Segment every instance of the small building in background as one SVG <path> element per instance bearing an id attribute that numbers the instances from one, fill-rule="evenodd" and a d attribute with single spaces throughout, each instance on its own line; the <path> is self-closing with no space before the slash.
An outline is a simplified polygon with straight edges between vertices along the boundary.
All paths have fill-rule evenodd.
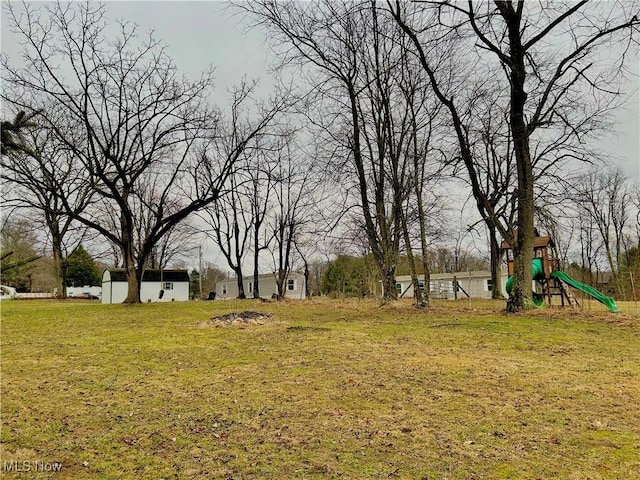
<path id="1" fill-rule="evenodd" d="M 447 299 L 480 298 L 491 299 L 493 288 L 500 288 L 503 295 L 506 295 L 505 291 L 505 287 L 508 276 L 506 272 L 503 272 L 500 279 L 501 285 L 497 286 L 492 285 L 491 276 L 491 271 L 467 271 L 469 272 L 439 273 L 430 275 L 429 292 L 431 299 Z M 411 276 L 406 275 L 396 277 L 396 288 L 399 298 L 412 298 L 414 293 Z M 420 288 L 424 291 L 425 285 L 419 274 L 419 280 Z M 454 290 L 455 286 L 455 282 L 457 282 L 457 291 Z"/>
<path id="2" fill-rule="evenodd" d="M 189 276 L 187 270 L 145 270 L 141 283 L 140 298 L 143 303 L 155 302 L 188 301 L 190 288 Z M 123 303 L 128 293 L 128 286 L 125 269 L 108 269 L 103 272 L 102 281 L 102 304 Z"/>
<path id="3" fill-rule="evenodd" d="M 290 273 L 285 282 L 285 298 L 292 299 L 306 299 L 305 283 L 304 276 L 298 273 Z M 238 289 L 237 278 L 233 277 L 217 282 L 216 287 L 216 299 L 230 299 L 238 297 Z M 258 275 L 259 294 L 261 298 L 271 298 L 276 295 L 278 291 L 275 277 L 273 273 Z M 253 298 L 254 279 L 253 275 L 244 277 L 243 282 L 244 290 L 247 298 Z"/>

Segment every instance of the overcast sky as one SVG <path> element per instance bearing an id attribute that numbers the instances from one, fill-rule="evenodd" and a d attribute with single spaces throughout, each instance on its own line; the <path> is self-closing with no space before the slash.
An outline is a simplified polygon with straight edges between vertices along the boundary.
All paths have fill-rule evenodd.
<path id="1" fill-rule="evenodd" d="M 258 30 L 249 31 L 243 24 L 243 19 L 224 2 L 207 1 L 191 2 L 114 1 L 106 3 L 110 17 L 129 20 L 138 24 L 143 32 L 153 30 L 157 38 L 165 42 L 171 55 L 180 69 L 196 75 L 211 65 L 215 67 L 217 88 L 222 92 L 242 80 L 243 76 L 258 78 L 268 82 L 269 72 L 269 50 L 264 37 Z"/>
<path id="2" fill-rule="evenodd" d="M 153 30 L 157 38 L 165 42 L 178 67 L 185 72 L 196 75 L 210 65 L 216 68 L 217 97 L 223 104 L 226 90 L 246 76 L 250 78 L 260 78 L 262 85 L 261 91 L 267 93 L 273 85 L 269 72 L 270 54 L 266 40 L 259 30 L 248 31 L 242 17 L 229 8 L 227 3 L 212 1 L 184 2 L 130 1 L 109 1 L 107 5 L 108 15 L 113 18 L 127 19 L 138 24 L 143 32 Z M 638 76 L 640 72 L 640 59 L 636 59 L 635 64 L 629 66 L 636 71 L 636 77 L 630 81 L 629 90 L 635 92 L 626 109 L 617 114 L 616 133 L 607 138 L 603 138 L 603 148 L 619 160 L 620 164 L 631 178 L 640 181 L 640 99 L 638 92 Z M 2 51 L 11 56 L 18 52 L 18 47 L 2 16 Z"/>

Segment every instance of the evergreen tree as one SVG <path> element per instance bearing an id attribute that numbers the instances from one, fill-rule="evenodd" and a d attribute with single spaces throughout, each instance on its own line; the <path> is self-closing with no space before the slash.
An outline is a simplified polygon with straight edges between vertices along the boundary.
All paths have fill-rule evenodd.
<path id="1" fill-rule="evenodd" d="M 100 285 L 101 281 L 101 276 L 97 266 L 89 253 L 84 249 L 81 244 L 66 258 L 66 273 L 67 285 L 72 286 L 83 286 Z"/>

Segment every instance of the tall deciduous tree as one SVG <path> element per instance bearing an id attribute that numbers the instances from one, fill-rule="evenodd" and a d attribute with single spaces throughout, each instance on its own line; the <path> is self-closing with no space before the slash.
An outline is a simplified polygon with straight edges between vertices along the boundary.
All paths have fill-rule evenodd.
<path id="1" fill-rule="evenodd" d="M 108 36 L 104 6 L 92 4 L 71 4 L 57 3 L 36 8 L 29 4 L 19 7 L 7 3 L 5 11 L 13 31 L 22 37 L 24 65 L 13 65 L 3 59 L 3 81 L 11 87 L 11 97 L 3 93 L 3 98 L 30 114 L 44 104 L 55 114 L 42 116 L 60 144 L 75 158 L 76 168 L 86 172 L 94 194 L 92 208 L 77 213 L 61 194 L 67 215 L 99 232 L 119 249 L 128 280 L 127 304 L 140 302 L 140 282 L 147 261 L 154 247 L 163 236 L 192 213 L 201 209 L 219 197 L 226 181 L 248 140 L 265 129 L 279 108 L 266 108 L 254 116 L 243 136 L 234 139 L 232 149 L 220 149 L 220 141 L 227 133 L 221 126 L 221 113 L 209 105 L 208 95 L 213 85 L 213 73 L 210 69 L 194 80 L 181 76 L 163 46 L 151 36 L 141 37 L 135 27 L 121 21 L 116 38 Z M 137 238 L 136 227 L 145 222 L 147 227 L 142 236 Z"/>
<path id="2" fill-rule="evenodd" d="M 411 147 L 415 135 L 421 147 L 425 144 L 416 125 L 423 125 L 424 110 L 414 90 L 421 83 L 414 78 L 422 75 L 419 69 L 401 74 L 410 64 L 403 55 L 403 39 L 400 31 L 387 15 L 381 15 L 375 2 L 333 2 L 320 0 L 309 3 L 282 3 L 259 0 L 238 5 L 253 14 L 259 23 L 267 27 L 285 64 L 296 64 L 306 69 L 314 112 L 320 115 L 310 115 L 312 121 L 327 141 L 330 160 L 326 167 L 336 180 L 336 185 L 345 191 L 359 213 L 361 227 L 382 277 L 384 301 L 396 300 L 395 277 L 398 256 L 402 245 L 411 253 L 411 244 L 407 234 L 406 202 L 414 186 L 412 172 L 416 155 Z M 417 110 L 410 110 L 415 99 Z"/>
<path id="3" fill-rule="evenodd" d="M 515 311 L 522 309 L 531 297 L 531 262 L 534 232 L 535 155 L 533 149 L 536 138 L 544 144 L 544 130 L 566 130 L 568 138 L 583 141 L 582 135 L 590 132 L 611 108 L 611 95 L 617 93 L 617 77 L 629 51 L 625 48 L 602 69 L 602 53 L 616 41 L 630 42 L 639 24 L 637 6 L 634 11 L 622 3 L 600 4 L 590 8 L 585 1 L 543 7 L 522 1 L 513 2 L 496 0 L 491 3 L 426 2 L 416 10 L 396 1 L 388 0 L 387 4 L 397 22 L 412 41 L 414 50 L 430 79 L 433 91 L 449 112 L 459 145 L 460 154 L 468 173 L 474 197 L 482 216 L 490 219 L 514 248 L 514 282 L 506 310 Z M 475 49 L 485 66 L 502 71 L 509 94 L 509 124 L 517 176 L 517 238 L 497 221 L 494 208 L 481 187 L 481 181 L 468 137 L 464 112 L 468 105 L 461 105 L 459 89 L 474 89 L 487 78 L 475 76 L 450 91 L 451 63 L 443 62 L 442 49 L 436 48 L 436 44 L 445 44 L 449 40 Z M 431 29 L 424 30 L 417 22 L 424 20 L 429 15 Z M 590 96 L 589 105 L 579 100 L 586 95 Z M 575 101 L 588 108 L 575 109 Z M 454 52 L 453 63 L 461 60 Z M 470 37 L 474 40 L 470 43 L 460 40 Z M 475 64 L 476 71 L 482 71 L 481 64 Z"/>
<path id="4" fill-rule="evenodd" d="M 244 265 L 251 246 L 260 254 L 259 236 L 266 212 L 271 184 L 267 181 L 266 199 L 262 201 L 261 196 L 264 192 L 263 185 L 264 154 L 270 149 L 267 145 L 281 137 L 276 127 L 267 131 L 267 127 L 286 104 L 285 97 L 280 95 L 267 107 L 261 104 L 253 97 L 258 82 L 244 82 L 233 91 L 230 121 L 222 127 L 223 134 L 215 142 L 217 150 L 226 155 L 235 157 L 234 166 L 227 177 L 224 186 L 225 194 L 205 208 L 200 216 L 209 227 L 206 231 L 207 235 L 217 244 L 224 256 L 229 267 L 235 273 L 238 289 L 238 298 L 246 298 L 244 287 Z M 249 119 L 252 107 L 258 113 L 259 123 Z"/>
<path id="5" fill-rule="evenodd" d="M 238 179 L 235 175 L 229 179 L 229 193 L 213 203 L 207 208 L 203 217 L 211 228 L 207 229 L 207 234 L 216 244 L 225 258 L 230 269 L 234 272 L 238 289 L 238 298 L 243 299 L 247 297 L 244 288 L 244 279 L 243 266 L 249 244 L 252 227 L 252 220 L 246 199 L 239 190 Z"/>
<path id="6" fill-rule="evenodd" d="M 248 178 L 245 191 L 249 200 L 252 219 L 252 242 L 253 270 L 253 298 L 260 299 L 260 256 L 261 252 L 268 249 L 272 239 L 268 232 L 268 227 L 266 223 L 268 212 L 272 204 L 275 178 L 274 173 L 281 160 L 283 148 L 281 141 L 283 137 L 276 139 L 276 143 L 270 146 L 263 144 L 257 146 L 256 151 L 257 155 L 255 164 L 245 172 Z"/>
<path id="7" fill-rule="evenodd" d="M 66 269 L 64 260 L 66 243 L 78 224 L 73 219 L 90 205 L 93 192 L 85 170 L 76 168 L 73 154 L 56 140 L 53 130 L 40 126 L 46 122 L 42 117 L 41 112 L 33 112 L 27 122 L 24 112 L 20 112 L 13 123 L 20 126 L 20 130 L 12 129 L 10 142 L 4 150 L 1 162 L 2 170 L 0 177 L 3 183 L 3 200 L 5 204 L 28 210 L 34 217 L 41 218 L 48 233 L 52 249 L 57 291 L 59 298 L 66 298 Z M 72 212 L 68 214 L 65 207 L 71 208 Z"/>
<path id="8" fill-rule="evenodd" d="M 621 267 L 625 264 L 624 255 L 625 231 L 630 219 L 631 195 L 628 189 L 626 177 L 620 169 L 608 169 L 606 170 L 593 170 L 583 175 L 575 184 L 572 190 L 577 202 L 580 216 L 585 218 L 598 231 L 617 294 L 624 297 L 624 282 L 621 276 Z"/>
<path id="9" fill-rule="evenodd" d="M 299 242 L 306 226 L 314 220 L 312 212 L 319 199 L 318 191 L 319 189 L 317 172 L 310 160 L 295 143 L 295 135 L 292 136 L 284 143 L 279 165 L 273 170 L 273 183 L 274 187 L 272 212 L 268 227 L 271 231 L 272 245 L 271 250 L 278 296 L 284 298 L 287 293 L 287 280 L 293 269 L 296 246 Z"/>

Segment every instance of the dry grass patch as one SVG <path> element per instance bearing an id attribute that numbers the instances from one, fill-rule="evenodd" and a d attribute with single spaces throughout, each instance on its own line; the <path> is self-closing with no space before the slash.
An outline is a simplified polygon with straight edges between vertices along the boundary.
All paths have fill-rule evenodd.
<path id="1" fill-rule="evenodd" d="M 273 314 L 269 313 L 244 310 L 243 312 L 233 312 L 221 315 L 216 315 L 206 321 L 200 322 L 196 325 L 200 328 L 214 327 L 217 328 L 231 327 L 236 328 L 244 328 L 274 324 Z"/>
<path id="2" fill-rule="evenodd" d="M 67 302 L 14 302 L 2 306 L 2 427 L 3 459 L 61 462 L 64 468 L 54 478 L 85 479 L 231 478 L 236 479 L 521 478 L 636 478 L 640 473 L 640 324 L 631 317 L 556 311 L 536 311 L 516 316 L 504 315 L 502 302 L 441 302 L 428 309 L 416 310 L 408 302 L 382 307 L 368 300 L 257 303 L 251 301 L 201 302 L 125 306 Z M 250 328 L 193 328 L 213 317 L 245 311 L 272 315 L 270 323 Z M 6 478 L 25 478 L 25 474 L 6 473 Z"/>

